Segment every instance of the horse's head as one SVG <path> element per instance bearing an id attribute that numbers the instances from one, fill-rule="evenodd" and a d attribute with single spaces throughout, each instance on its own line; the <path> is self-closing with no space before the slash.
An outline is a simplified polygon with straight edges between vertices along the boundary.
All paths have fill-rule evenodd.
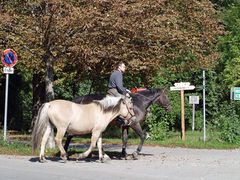
<path id="1" fill-rule="evenodd" d="M 130 97 L 124 97 L 123 99 L 122 97 L 121 110 L 120 115 L 124 117 L 124 119 L 129 120 L 136 114 L 134 114 L 133 105 L 132 98 Z"/>
<path id="2" fill-rule="evenodd" d="M 169 110 L 170 112 L 172 108 L 168 97 L 167 94 L 167 88 L 163 88 L 165 89 L 159 89 L 157 96 L 154 102 L 162 106 L 165 110 L 169 112 Z"/>

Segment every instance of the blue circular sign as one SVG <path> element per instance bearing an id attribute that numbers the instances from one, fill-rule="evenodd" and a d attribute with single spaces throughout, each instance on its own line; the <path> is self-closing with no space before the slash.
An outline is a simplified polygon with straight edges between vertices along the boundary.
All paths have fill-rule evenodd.
<path id="1" fill-rule="evenodd" d="M 8 49 L 4 50 L 4 51 L 2 55 L 1 60 L 4 65 L 4 66 L 8 67 L 12 67 L 16 65 L 17 61 L 17 56 L 16 52 L 11 49 Z"/>

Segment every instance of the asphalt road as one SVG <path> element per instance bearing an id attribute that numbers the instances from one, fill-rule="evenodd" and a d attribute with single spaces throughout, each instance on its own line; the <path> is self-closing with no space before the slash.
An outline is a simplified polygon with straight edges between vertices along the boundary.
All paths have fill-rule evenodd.
<path id="1" fill-rule="evenodd" d="M 98 163 L 95 158 L 79 161 L 81 162 L 76 163 L 74 158 L 70 159 L 66 164 L 56 159 L 49 159 L 47 163 L 39 163 L 36 157 L 22 156 L 12 156 L 0 155 L 0 180 L 45 180 L 85 180 L 90 179 L 97 180 L 106 179 L 113 180 L 126 179 L 130 180 L 134 179 L 141 180 L 149 180 L 153 179 L 162 180 L 173 180 L 177 179 L 192 180 L 196 179 L 203 180 L 240 180 L 240 149 L 230 150 L 204 150 L 194 149 L 174 148 L 152 147 L 143 146 L 142 154 L 138 160 L 122 160 L 116 157 L 118 153 L 121 149 L 120 146 L 107 146 L 106 150 L 113 159 L 105 163 Z M 136 147 L 131 145 L 129 152 L 132 152 Z"/>

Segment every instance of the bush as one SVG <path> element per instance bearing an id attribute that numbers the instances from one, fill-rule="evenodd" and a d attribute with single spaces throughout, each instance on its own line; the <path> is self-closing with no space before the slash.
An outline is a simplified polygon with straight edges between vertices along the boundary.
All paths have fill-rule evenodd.
<path id="1" fill-rule="evenodd" d="M 150 138 L 154 140 L 162 140 L 166 139 L 169 135 L 168 133 L 169 129 L 169 124 L 167 120 L 167 115 L 159 106 L 155 106 L 155 105 L 151 108 L 151 112 L 149 115 L 146 120 L 147 126 L 150 132 Z"/>
<path id="2" fill-rule="evenodd" d="M 199 111 L 195 111 L 194 127 L 194 131 L 195 130 L 201 131 L 203 128 L 203 112 L 198 110 Z M 192 129 L 192 118 L 189 123 Z"/>
<path id="3" fill-rule="evenodd" d="M 234 103 L 228 104 L 226 102 L 221 106 L 221 110 L 218 115 L 215 119 L 214 124 L 216 128 L 220 131 L 220 139 L 227 142 L 238 144 L 240 144 L 240 118 L 236 111 L 236 108 Z"/>
<path id="4" fill-rule="evenodd" d="M 153 123 L 149 125 L 150 134 L 150 138 L 154 140 L 165 140 L 168 136 L 168 131 L 166 130 L 168 130 L 167 126 L 165 122 L 155 122 L 157 123 Z"/>

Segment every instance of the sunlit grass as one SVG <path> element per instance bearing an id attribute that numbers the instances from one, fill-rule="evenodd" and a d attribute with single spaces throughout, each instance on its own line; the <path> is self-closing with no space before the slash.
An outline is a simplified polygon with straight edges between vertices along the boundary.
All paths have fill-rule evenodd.
<path id="1" fill-rule="evenodd" d="M 144 144 L 145 145 L 154 146 L 175 147 L 195 148 L 204 149 L 229 149 L 240 148 L 240 146 L 236 144 L 227 143 L 220 140 L 217 135 L 219 133 L 215 133 L 207 134 L 205 143 L 203 140 L 203 133 L 198 131 L 187 131 L 185 135 L 185 141 L 182 140 L 180 132 L 174 132 L 170 133 L 170 137 L 166 139 L 161 141 L 155 140 L 151 140 L 151 138 L 147 139 Z M 121 138 L 114 138 L 104 137 L 102 141 L 106 144 L 121 144 L 122 142 Z M 90 143 L 90 138 L 82 138 L 77 137 L 73 138 L 73 140 L 74 144 L 75 143 L 81 142 L 79 143 Z M 129 138 L 128 140 L 128 144 L 134 145 L 138 145 L 140 141 L 138 138 Z"/>
<path id="2" fill-rule="evenodd" d="M 32 154 L 32 150 L 31 145 L 15 141 L 9 141 L 11 142 L 7 141 L 5 142 L 2 140 L 0 140 L 0 154 L 13 155 L 30 155 Z"/>

